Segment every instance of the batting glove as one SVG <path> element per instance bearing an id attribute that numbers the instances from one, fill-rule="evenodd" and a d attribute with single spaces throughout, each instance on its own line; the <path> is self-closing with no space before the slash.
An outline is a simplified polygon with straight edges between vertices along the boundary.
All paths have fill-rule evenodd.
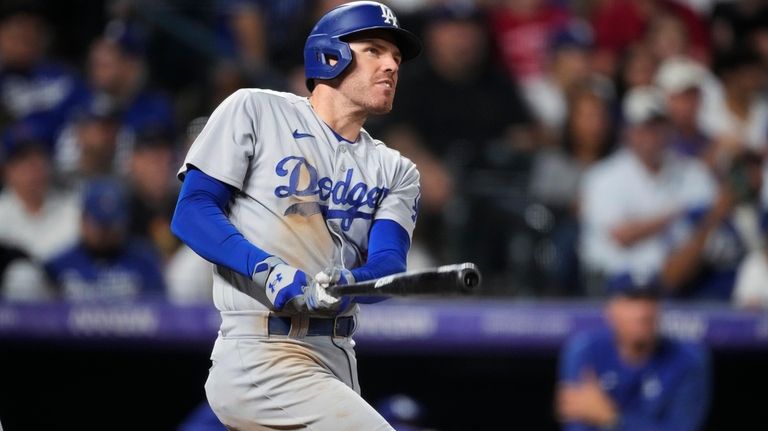
<path id="1" fill-rule="evenodd" d="M 303 303 L 303 294 L 308 284 L 307 275 L 302 271 L 289 265 L 279 258 L 272 256 L 257 264 L 254 274 L 252 278 L 259 286 L 264 286 L 266 295 L 272 306 L 275 311 L 280 311 L 290 302 L 299 298 Z M 296 303 L 296 307 L 301 308 L 302 303 Z"/>
<path id="2" fill-rule="evenodd" d="M 352 274 L 349 270 L 341 268 L 329 268 L 317 274 L 306 290 L 304 296 L 307 307 L 310 311 L 327 310 L 333 309 L 342 310 L 346 308 L 349 303 L 349 298 L 344 298 L 340 299 L 331 295 L 327 292 L 327 288 L 331 286 L 354 283 L 354 278 Z"/>

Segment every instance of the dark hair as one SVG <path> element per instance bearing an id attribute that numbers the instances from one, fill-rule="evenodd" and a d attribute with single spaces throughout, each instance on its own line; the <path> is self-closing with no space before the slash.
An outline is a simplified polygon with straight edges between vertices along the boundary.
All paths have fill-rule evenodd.
<path id="1" fill-rule="evenodd" d="M 24 159 L 31 155 L 42 155 L 47 158 L 50 157 L 47 145 L 37 140 L 31 139 L 22 139 L 5 144 L 5 150 L 4 159 L 6 163 L 10 163 Z"/>
<path id="2" fill-rule="evenodd" d="M 617 134 L 614 120 L 611 114 L 611 102 L 608 96 L 601 93 L 595 85 L 591 83 L 583 83 L 573 87 L 568 93 L 567 100 L 567 107 L 568 107 L 566 119 L 562 132 L 562 148 L 568 155 L 573 155 L 575 150 L 575 143 L 571 131 L 573 122 L 574 106 L 577 100 L 584 98 L 590 98 L 599 101 L 603 104 L 606 118 L 609 123 L 609 127 L 605 134 L 601 143 L 600 153 L 598 155 L 598 159 L 602 159 L 611 153 L 613 149 Z"/>
<path id="3" fill-rule="evenodd" d="M 760 56 L 749 46 L 741 45 L 720 53 L 714 59 L 713 70 L 718 77 L 722 79 L 724 75 L 730 72 L 737 71 L 743 68 L 754 66 L 759 66 L 761 62 Z"/>

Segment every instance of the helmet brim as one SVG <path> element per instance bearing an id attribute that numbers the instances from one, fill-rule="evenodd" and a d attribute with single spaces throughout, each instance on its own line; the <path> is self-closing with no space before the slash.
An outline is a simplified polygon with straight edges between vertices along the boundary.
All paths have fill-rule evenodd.
<path id="1" fill-rule="evenodd" d="M 422 50 L 422 44 L 418 37 L 409 31 L 401 28 L 397 28 L 389 26 L 374 26 L 338 36 L 340 40 L 347 42 L 355 36 L 361 33 L 377 30 L 385 31 L 390 34 L 393 38 L 400 51 L 403 61 L 408 61 L 418 56 Z"/>

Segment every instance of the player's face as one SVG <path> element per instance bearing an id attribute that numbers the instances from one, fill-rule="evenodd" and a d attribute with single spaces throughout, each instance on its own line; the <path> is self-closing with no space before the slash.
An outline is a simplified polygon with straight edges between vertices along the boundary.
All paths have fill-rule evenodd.
<path id="1" fill-rule="evenodd" d="M 402 57 L 399 48 L 388 37 L 382 34 L 353 40 L 349 43 L 354 59 L 349 72 L 340 83 L 339 90 L 355 104 L 364 109 L 366 113 L 376 115 L 388 113 L 392 109 L 398 78 L 399 67 Z"/>
<path id="2" fill-rule="evenodd" d="M 608 309 L 608 318 L 615 333 L 619 343 L 641 350 L 651 345 L 656 340 L 658 319 L 658 301 L 648 298 L 632 298 L 620 297 L 611 300 Z"/>

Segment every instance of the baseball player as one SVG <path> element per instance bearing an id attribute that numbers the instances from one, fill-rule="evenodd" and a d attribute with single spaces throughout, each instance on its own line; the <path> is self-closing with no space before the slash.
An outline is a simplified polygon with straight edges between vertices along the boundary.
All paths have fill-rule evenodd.
<path id="1" fill-rule="evenodd" d="M 353 339 L 360 299 L 336 298 L 325 292 L 328 286 L 372 279 L 404 271 L 420 195 L 418 171 L 412 162 L 373 138 L 362 127 L 368 116 L 391 111 L 401 62 L 415 57 L 422 48 L 416 36 L 401 28 L 391 8 L 376 2 L 362 1 L 343 4 L 322 16 L 305 42 L 305 71 L 310 98 L 260 89 L 240 89 L 220 104 L 191 148 L 178 174 L 183 182 L 171 229 L 197 253 L 214 263 L 213 300 L 223 319 L 211 357 L 212 365 L 206 385 L 207 398 L 218 418 L 231 430 L 392 430 L 391 426 L 360 396 Z"/>

